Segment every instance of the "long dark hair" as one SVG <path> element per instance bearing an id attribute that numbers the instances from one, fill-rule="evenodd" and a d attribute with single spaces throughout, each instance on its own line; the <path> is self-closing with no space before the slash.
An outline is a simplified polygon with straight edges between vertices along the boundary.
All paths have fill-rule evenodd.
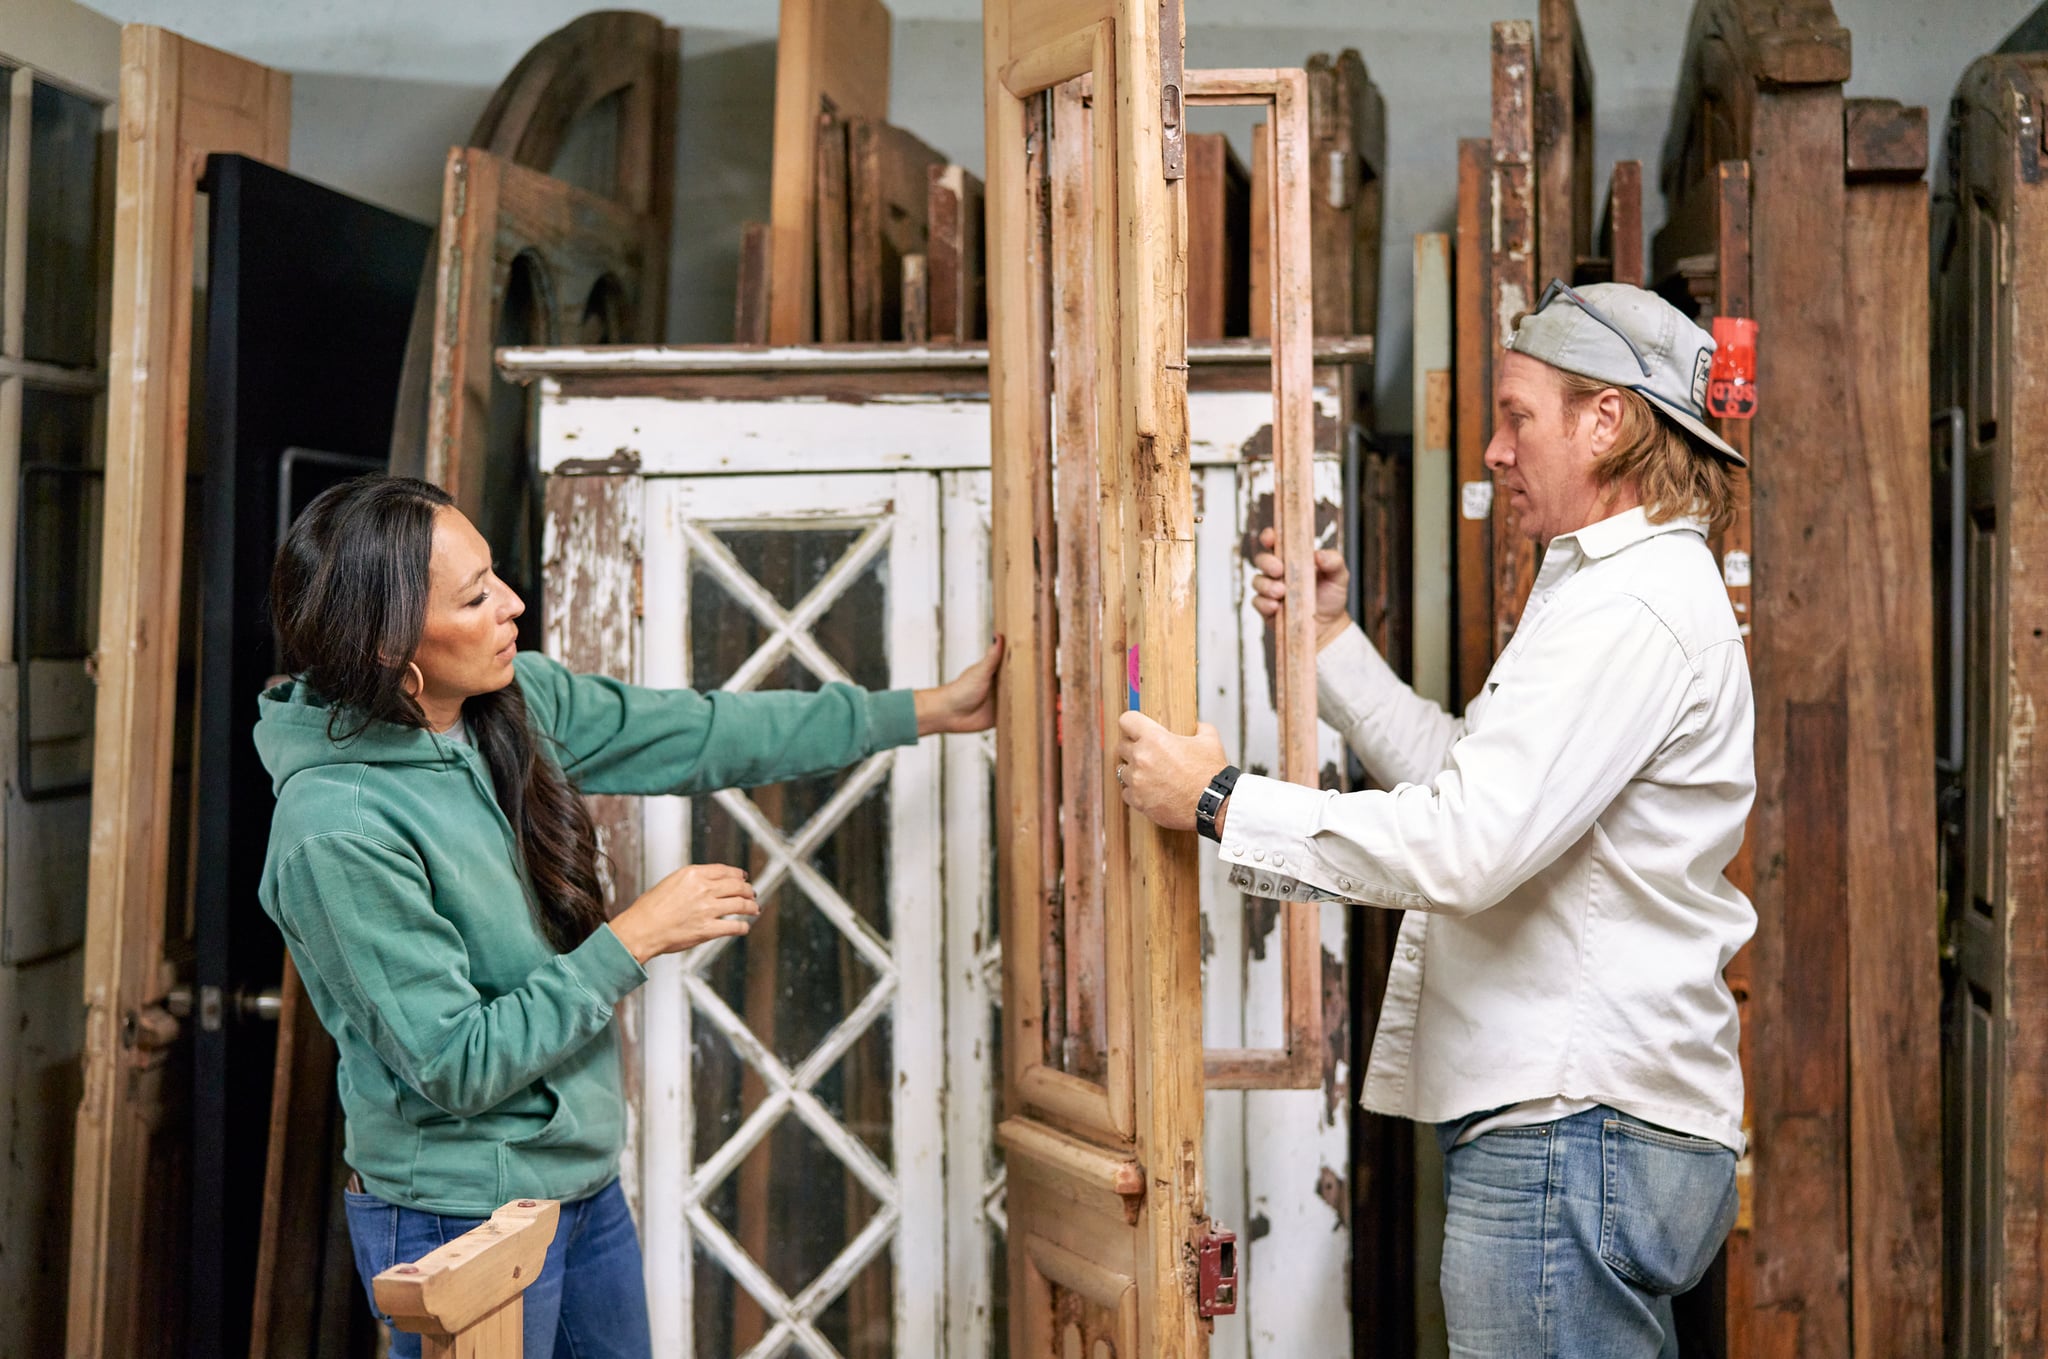
<path id="1" fill-rule="evenodd" d="M 426 715 L 404 686 L 408 663 L 422 636 L 427 606 L 434 519 L 453 499 L 436 485 L 410 478 L 370 474 L 332 488 L 317 497 L 291 527 L 275 558 L 271 587 L 272 614 L 285 668 L 330 704 L 329 738 L 345 743 L 378 721 L 425 730 Z M 596 833 L 588 809 L 554 759 L 541 751 L 518 682 L 501 690 L 471 697 L 463 705 L 472 740 L 490 770 L 497 801 L 514 830 L 534 897 L 537 922 L 552 946 L 565 953 L 584 941 L 606 918 Z"/>

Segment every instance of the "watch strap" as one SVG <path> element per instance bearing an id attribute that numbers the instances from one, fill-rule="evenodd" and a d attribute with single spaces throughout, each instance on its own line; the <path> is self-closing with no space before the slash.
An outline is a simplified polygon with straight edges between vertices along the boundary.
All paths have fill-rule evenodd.
<path id="1" fill-rule="evenodd" d="M 1241 775 L 1241 770 L 1234 766 L 1228 766 L 1217 774 L 1199 796 L 1196 811 L 1196 828 L 1199 834 L 1213 841 L 1220 841 L 1215 819 L 1223 804 L 1231 795 L 1235 785 Z"/>

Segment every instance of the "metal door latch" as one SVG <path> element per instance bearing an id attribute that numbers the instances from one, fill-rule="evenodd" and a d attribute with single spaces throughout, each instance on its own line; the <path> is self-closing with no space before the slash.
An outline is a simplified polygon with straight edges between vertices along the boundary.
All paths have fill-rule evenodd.
<path id="1" fill-rule="evenodd" d="M 1198 1238 L 1198 1315 L 1203 1319 L 1236 1314 L 1238 1302 L 1237 1247 L 1235 1233 L 1211 1229 Z"/>

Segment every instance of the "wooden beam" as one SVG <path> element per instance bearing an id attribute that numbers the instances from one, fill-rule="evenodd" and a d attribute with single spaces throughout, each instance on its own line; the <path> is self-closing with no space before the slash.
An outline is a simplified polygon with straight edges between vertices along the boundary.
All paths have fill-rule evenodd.
<path id="1" fill-rule="evenodd" d="M 522 1294 L 536 1280 L 555 1234 L 559 1218 L 558 1200 L 524 1199 L 505 1204 L 482 1224 L 415 1261 L 393 1265 L 375 1277 L 372 1290 L 378 1307 L 398 1329 L 426 1335 L 430 1352 L 481 1359 L 517 1359 L 524 1348 L 520 1328 Z M 482 1335 L 465 1335 L 480 1328 Z"/>
<path id="2" fill-rule="evenodd" d="M 1610 184 L 1606 216 L 1602 232 L 1612 281 L 1643 287 L 1648 284 L 1642 197 L 1642 167 L 1640 161 L 1627 160 L 1616 163 Z"/>
<path id="3" fill-rule="evenodd" d="M 817 116 L 815 228 L 816 267 L 815 271 L 817 336 L 820 343 L 843 343 L 853 340 L 850 241 L 849 129 L 846 123 L 827 111 Z"/>
<path id="4" fill-rule="evenodd" d="M 851 337 L 855 342 L 905 339 L 901 306 L 904 257 L 927 250 L 930 170 L 946 165 L 945 157 L 905 130 L 871 119 L 855 118 L 848 125 L 848 272 L 851 294 Z"/>
<path id="5" fill-rule="evenodd" d="M 1483 460 L 1491 429 L 1493 345 L 1490 226 L 1493 215 L 1492 149 L 1485 139 L 1465 139 L 1458 146 L 1457 230 L 1454 248 L 1455 438 L 1453 465 L 1455 612 L 1451 705 L 1458 712 L 1477 693 L 1494 659 L 1492 478 Z"/>
<path id="6" fill-rule="evenodd" d="M 1940 933 L 1934 910 L 1938 890 L 1935 786 L 1922 772 L 1934 747 L 1932 583 L 1928 535 L 1932 512 L 1929 474 L 1928 198 L 1917 177 L 1849 187 L 1843 245 L 1852 427 L 1862 451 L 1847 467 L 1848 688 L 1850 820 L 1848 969 L 1849 1185 L 1853 1354 L 1936 1354 L 1943 1346 L 1942 1249 L 1942 1159 Z"/>
<path id="7" fill-rule="evenodd" d="M 970 343 L 986 336 L 985 276 L 983 230 L 985 192 L 981 179 L 958 165 L 947 165 L 931 170 L 928 197 L 930 302 L 930 340 L 935 343 Z"/>
<path id="8" fill-rule="evenodd" d="M 1928 111 L 1924 106 L 1906 106 L 1896 100 L 1860 98 L 1844 101 L 1844 169 L 1851 183 L 1877 179 L 1901 179 L 1912 183 L 1922 180 L 1929 166 Z"/>
<path id="9" fill-rule="evenodd" d="M 826 110 L 845 120 L 887 118 L 891 49 L 891 19 L 881 0 L 780 0 L 771 182 L 771 226 L 770 343 L 794 344 L 816 339 L 814 242 L 816 118 Z"/>
<path id="10" fill-rule="evenodd" d="M 1537 278 L 1537 190 L 1535 166 L 1535 45 L 1532 24 L 1517 20 L 1492 25 L 1492 187 L 1490 304 L 1485 315 L 1491 326 L 1490 362 L 1497 368 L 1519 318 L 1535 306 L 1544 281 Z M 1516 627 L 1535 577 L 1535 545 L 1522 534 L 1508 496 L 1496 494 L 1492 501 L 1493 653 L 1504 650 Z"/>
<path id="11" fill-rule="evenodd" d="M 152 1193 L 153 1137 L 163 1116 L 167 1058 L 181 1026 L 161 1006 L 174 973 L 166 955 L 176 751 L 191 359 L 196 189 L 209 153 L 239 153 L 281 166 L 288 162 L 290 77 L 148 25 L 123 28 L 116 180 L 96 733 L 84 971 L 85 1035 L 72 1202 L 67 1351 L 75 1357 L 138 1353 L 156 1320 L 138 1315 L 139 1299 L 155 1280 L 159 1252 L 174 1251 L 173 1212 Z"/>
<path id="12" fill-rule="evenodd" d="M 1540 43 L 1536 51 L 1535 172 L 1538 198 L 1536 284 L 1539 290 L 1555 278 L 1573 282 L 1579 260 L 1592 254 L 1594 216 L 1593 187 L 1594 79 L 1574 0 L 1541 0 L 1539 7 Z"/>
<path id="13" fill-rule="evenodd" d="M 1225 133 L 1190 134 L 1186 139 L 1189 282 L 1189 338 L 1193 342 L 1248 334 L 1250 266 L 1250 176 L 1231 148 Z"/>
<path id="14" fill-rule="evenodd" d="M 770 242 L 770 229 L 766 223 L 746 223 L 743 228 L 735 306 L 734 341 L 743 345 L 765 345 L 767 341 L 768 253 Z"/>

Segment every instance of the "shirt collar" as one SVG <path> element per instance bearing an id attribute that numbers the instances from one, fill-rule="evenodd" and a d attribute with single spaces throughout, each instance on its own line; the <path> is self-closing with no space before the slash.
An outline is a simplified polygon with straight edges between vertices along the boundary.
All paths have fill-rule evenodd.
<path id="1" fill-rule="evenodd" d="M 1651 523 L 1644 507 L 1637 506 L 1558 537 L 1550 544 L 1553 549 L 1568 541 L 1573 543 L 1579 553 L 1589 560 L 1603 559 L 1651 538 L 1675 531 L 1692 531 L 1705 538 L 1708 532 L 1704 522 L 1692 516 L 1678 516 L 1659 523 Z"/>

